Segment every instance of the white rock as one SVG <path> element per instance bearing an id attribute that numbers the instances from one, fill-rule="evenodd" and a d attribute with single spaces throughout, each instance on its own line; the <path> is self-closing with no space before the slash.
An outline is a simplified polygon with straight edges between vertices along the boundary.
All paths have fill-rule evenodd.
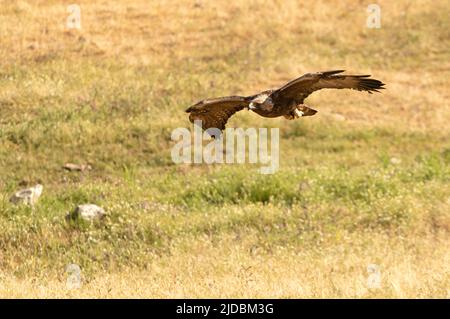
<path id="1" fill-rule="evenodd" d="M 394 157 L 393 156 L 390 160 L 391 163 L 395 165 L 397 165 L 401 163 L 401 159 Z"/>
<path id="2" fill-rule="evenodd" d="M 41 196 L 43 189 L 43 185 L 39 184 L 35 185 L 35 186 L 17 191 L 10 199 L 11 202 L 15 204 L 19 204 L 23 203 L 29 205 L 34 205 L 37 201 L 40 196 Z"/>
<path id="3" fill-rule="evenodd" d="M 78 218 L 76 217 L 78 217 L 88 221 L 92 221 L 97 219 L 101 219 L 105 217 L 106 213 L 104 209 L 94 204 L 85 204 L 81 205 L 78 205 L 73 213 L 72 212 L 72 217 Z"/>

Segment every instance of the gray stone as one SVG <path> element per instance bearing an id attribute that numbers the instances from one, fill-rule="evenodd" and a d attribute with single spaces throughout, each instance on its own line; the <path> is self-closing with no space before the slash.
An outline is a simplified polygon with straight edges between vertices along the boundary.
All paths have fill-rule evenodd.
<path id="1" fill-rule="evenodd" d="M 97 220 L 102 219 L 106 216 L 106 213 L 104 209 L 94 204 L 81 204 L 83 205 L 78 205 L 72 214 L 70 214 L 72 218 L 77 219 L 75 218 L 80 218 L 89 221 Z"/>
<path id="2" fill-rule="evenodd" d="M 38 200 L 42 193 L 43 189 L 43 185 L 39 184 L 35 185 L 35 186 L 17 191 L 10 199 L 11 202 L 15 204 L 25 204 L 33 206 Z"/>

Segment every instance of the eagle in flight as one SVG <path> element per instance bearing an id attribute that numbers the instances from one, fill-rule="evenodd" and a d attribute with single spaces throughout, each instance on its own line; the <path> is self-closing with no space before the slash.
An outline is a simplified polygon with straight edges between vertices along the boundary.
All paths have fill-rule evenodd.
<path id="1" fill-rule="evenodd" d="M 251 110 L 261 116 L 271 118 L 282 116 L 290 120 L 305 116 L 311 116 L 317 113 L 317 111 L 304 104 L 304 100 L 313 92 L 324 88 L 345 89 L 352 89 L 360 91 L 367 91 L 368 93 L 377 92 L 382 89 L 385 84 L 378 80 L 369 78 L 371 75 L 345 75 L 341 74 L 344 70 L 329 71 L 313 73 L 309 73 L 289 82 L 280 88 L 267 90 L 252 96 L 231 96 L 216 98 L 202 100 L 186 109 L 191 122 L 202 120 L 202 129 L 217 128 L 223 131 L 229 118 L 238 111 L 245 109 Z"/>

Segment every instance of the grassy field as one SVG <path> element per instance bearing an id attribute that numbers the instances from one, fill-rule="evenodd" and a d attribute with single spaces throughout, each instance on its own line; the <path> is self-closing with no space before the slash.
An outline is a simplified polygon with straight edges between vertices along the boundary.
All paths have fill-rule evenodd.
<path id="1" fill-rule="evenodd" d="M 0 297 L 267 297 L 450 298 L 450 51 L 449 1 L 381 1 L 381 29 L 366 28 L 368 1 L 169 1 L 23 1 L 0 0 Z M 313 94 L 306 103 L 320 111 L 316 116 L 294 121 L 264 118 L 244 111 L 229 120 L 229 127 L 280 127 L 280 170 L 274 175 L 260 175 L 256 165 L 175 165 L 170 158 L 172 129 L 191 126 L 183 109 L 202 98 L 235 94 L 248 95 L 281 84 L 304 73 L 331 69 L 346 69 L 349 73 L 370 74 L 386 83 L 387 89 L 381 94 L 368 95 L 354 91 L 328 90 Z M 82 203 L 95 203 L 105 208 L 109 216 L 102 222 L 67 221 L 64 215 Z M 44 184 L 44 193 L 35 207 L 11 205 L 9 198 L 15 190 L 38 183 Z M 73 263 L 81 266 L 83 286 L 72 291 L 66 288 L 66 266 Z M 75 2 L 81 7 L 81 30 L 67 29 L 68 5 Z M 368 264 L 379 266 L 380 288 L 368 287 Z M 61 168 L 67 162 L 92 165 L 90 172 L 68 172 Z"/>

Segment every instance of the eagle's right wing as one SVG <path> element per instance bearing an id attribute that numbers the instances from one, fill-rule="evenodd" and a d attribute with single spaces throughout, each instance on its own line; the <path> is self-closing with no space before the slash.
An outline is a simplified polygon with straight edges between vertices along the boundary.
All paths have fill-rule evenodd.
<path id="1" fill-rule="evenodd" d="M 203 100 L 188 108 L 185 112 L 190 113 L 189 120 L 193 123 L 197 120 L 202 120 L 202 128 L 205 130 L 211 128 L 217 128 L 221 130 L 225 130 L 225 124 L 232 115 L 248 106 L 249 102 L 249 98 L 240 96 L 230 96 L 226 97 L 216 98 Z"/>

